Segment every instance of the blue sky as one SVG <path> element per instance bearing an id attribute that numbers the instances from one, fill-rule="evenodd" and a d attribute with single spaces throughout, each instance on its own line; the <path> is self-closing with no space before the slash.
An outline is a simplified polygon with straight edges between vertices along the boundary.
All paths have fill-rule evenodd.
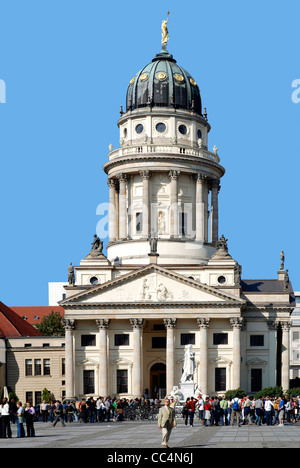
<path id="1" fill-rule="evenodd" d="M 299 59 L 299 1 L 273 2 L 211 0 L 207 2 L 157 1 L 105 2 L 98 0 L 44 0 L 7 0 L 1 2 L 0 55 L 0 79 L 6 83 L 6 104 L 0 103 L 1 222 L 0 237 L 0 300 L 11 306 L 48 305 L 48 281 L 67 281 L 67 268 L 70 261 L 76 266 L 88 253 L 99 218 L 96 214 L 98 203 L 108 202 L 108 190 L 102 166 L 107 160 L 109 143 L 117 149 L 119 138 L 117 124 L 121 104 L 125 107 L 125 97 L 129 80 L 160 51 L 161 22 L 171 10 L 169 26 L 170 39 L 168 48 L 180 65 L 189 71 L 198 83 L 212 129 L 209 140 L 210 150 L 216 143 L 226 173 L 220 194 L 220 233 L 228 237 L 230 253 L 243 266 L 243 278 L 251 279 L 276 278 L 282 249 L 286 252 L 286 264 L 295 290 L 300 290 L 300 256 L 298 244 L 299 213 L 300 104 L 292 103 L 293 81 L 300 78 Z"/>

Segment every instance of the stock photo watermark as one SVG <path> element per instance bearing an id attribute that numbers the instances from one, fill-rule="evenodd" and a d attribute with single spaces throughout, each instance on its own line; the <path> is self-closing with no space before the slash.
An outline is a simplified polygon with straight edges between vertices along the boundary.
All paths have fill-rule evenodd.
<path id="1" fill-rule="evenodd" d="M 5 104 L 6 102 L 6 84 L 4 80 L 0 79 L 0 104 Z"/>
<path id="2" fill-rule="evenodd" d="M 292 102 L 295 104 L 299 104 L 300 102 L 300 79 L 297 79 L 292 82 L 292 88 L 296 88 L 295 89 L 292 94 Z"/>
<path id="3" fill-rule="evenodd" d="M 196 239 L 201 248 L 201 240 L 205 239 L 204 225 L 208 226 L 209 211 L 204 203 L 185 203 L 181 205 L 175 204 L 168 206 L 157 206 L 157 203 L 152 203 L 148 206 L 141 204 L 137 204 L 129 205 L 126 209 L 125 215 L 117 209 L 114 204 L 106 203 L 100 203 L 96 210 L 96 215 L 100 218 L 96 227 L 96 233 L 102 239 L 109 239 L 111 226 L 113 237 L 117 237 L 117 231 L 122 232 L 125 238 L 134 239 L 142 237 L 145 239 L 148 236 L 152 238 L 160 237 L 165 238 L 173 234 L 174 237 L 187 241 Z M 201 218 L 202 231 L 197 230 L 195 226 L 196 222 L 196 212 L 198 218 Z M 121 223 L 125 229 L 121 231 Z"/>

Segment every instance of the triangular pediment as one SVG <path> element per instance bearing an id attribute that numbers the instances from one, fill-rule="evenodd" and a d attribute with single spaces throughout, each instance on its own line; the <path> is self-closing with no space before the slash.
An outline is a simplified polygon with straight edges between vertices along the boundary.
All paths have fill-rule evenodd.
<path id="1" fill-rule="evenodd" d="M 141 269 L 117 278 L 101 285 L 96 286 L 71 297 L 60 303 L 63 307 L 78 304 L 86 305 L 126 303 L 135 304 L 146 303 L 205 303 L 234 304 L 239 307 L 245 302 L 229 294 L 186 277 L 157 265 L 150 265 Z"/>

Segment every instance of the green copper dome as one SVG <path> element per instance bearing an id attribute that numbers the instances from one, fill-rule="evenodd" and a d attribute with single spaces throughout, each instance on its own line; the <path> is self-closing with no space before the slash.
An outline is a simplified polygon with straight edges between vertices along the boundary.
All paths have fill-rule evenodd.
<path id="1" fill-rule="evenodd" d="M 128 111 L 150 106 L 154 106 L 191 110 L 202 116 L 202 108 L 200 92 L 198 85 L 189 73 L 177 64 L 176 60 L 166 50 L 162 50 L 151 62 L 139 72 L 135 76 L 130 82 L 127 93 L 126 107 Z"/>

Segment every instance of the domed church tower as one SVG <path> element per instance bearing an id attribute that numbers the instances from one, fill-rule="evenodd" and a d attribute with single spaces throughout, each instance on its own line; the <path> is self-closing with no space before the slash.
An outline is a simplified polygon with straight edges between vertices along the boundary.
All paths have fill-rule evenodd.
<path id="1" fill-rule="evenodd" d="M 195 79 L 177 63 L 166 47 L 168 36 L 163 22 L 163 48 L 159 54 L 132 78 L 127 89 L 126 112 L 122 111 L 118 124 L 120 132 L 120 148 L 110 152 L 108 161 L 104 165 L 109 187 L 109 238 L 106 257 L 103 253 L 103 241 L 96 235 L 89 254 L 75 268 L 71 263 L 68 269 L 69 284 L 64 287 L 65 300 L 58 302 L 65 309 L 66 349 L 66 397 L 119 395 L 128 398 L 136 398 L 146 394 L 152 398 L 163 398 L 180 388 L 182 399 L 197 393 L 223 395 L 226 390 L 241 388 L 251 395 L 265 387 L 280 385 L 289 389 L 289 332 L 292 303 L 292 289 L 284 263 L 283 253 L 278 280 L 242 280 L 242 268 L 229 253 L 227 238 L 218 234 L 218 196 L 221 178 L 225 174 L 215 146 L 212 153 L 208 149 L 208 135 L 211 128 L 202 105 L 200 91 Z M 186 356 L 191 364 L 186 368 Z"/>
<path id="2" fill-rule="evenodd" d="M 214 152 L 208 151 L 208 134 L 211 128 L 208 122 L 206 112 L 203 113 L 199 87 L 191 74 L 181 67 L 163 45 L 161 52 L 147 65 L 134 76 L 128 86 L 126 102 L 126 113 L 121 112 L 121 117 L 118 123 L 120 134 L 120 148 L 112 151 L 109 155 L 109 161 L 103 167 L 108 176 L 110 212 L 109 217 L 109 232 L 108 259 L 113 262 L 117 257 L 121 264 L 145 264 L 149 262 L 149 238 L 158 238 L 158 264 L 205 264 L 215 251 L 215 246 L 218 239 L 218 195 L 221 178 L 225 172 L 218 157 L 216 147 Z"/>

